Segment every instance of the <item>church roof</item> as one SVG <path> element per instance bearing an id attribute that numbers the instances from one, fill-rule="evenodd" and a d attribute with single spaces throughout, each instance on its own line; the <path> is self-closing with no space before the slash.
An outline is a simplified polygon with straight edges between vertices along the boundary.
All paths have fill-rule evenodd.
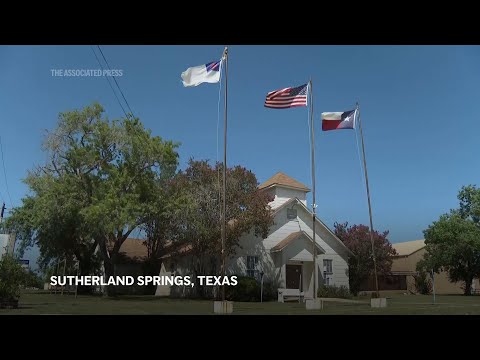
<path id="1" fill-rule="evenodd" d="M 270 178 L 263 183 L 259 185 L 259 189 L 262 189 L 275 186 L 281 186 L 301 190 L 307 192 L 311 191 L 308 187 L 296 180 L 281 172 L 278 172 Z"/>

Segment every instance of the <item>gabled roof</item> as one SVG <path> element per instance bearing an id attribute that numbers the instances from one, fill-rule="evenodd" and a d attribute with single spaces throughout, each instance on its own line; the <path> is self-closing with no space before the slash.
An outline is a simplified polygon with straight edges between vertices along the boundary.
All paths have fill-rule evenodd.
<path id="1" fill-rule="evenodd" d="M 263 183 L 259 185 L 258 189 L 270 188 L 268 187 L 279 186 L 301 190 L 307 192 L 311 191 L 308 187 L 296 180 L 281 172 L 278 172 L 270 178 Z"/>
<path id="2" fill-rule="evenodd" d="M 302 236 L 305 236 L 309 241 L 313 243 L 313 239 L 304 231 L 299 231 L 290 234 L 271 249 L 271 252 L 277 252 L 282 250 L 291 243 Z M 325 253 L 325 251 L 317 242 L 317 247 L 320 251 L 320 253 Z"/>
<path id="3" fill-rule="evenodd" d="M 135 258 L 142 259 L 147 257 L 148 253 L 147 248 L 144 244 L 145 239 L 133 238 L 127 238 L 123 243 L 120 248 L 119 252 L 125 255 L 130 258 Z"/>
<path id="4" fill-rule="evenodd" d="M 396 250 L 397 254 L 396 256 L 408 256 L 420 250 L 425 247 L 425 241 L 426 240 L 422 239 L 420 240 L 410 241 L 392 244 L 392 247 Z"/>
<path id="5" fill-rule="evenodd" d="M 281 205 L 277 208 L 274 209 L 274 216 L 282 209 L 295 202 L 301 206 L 309 215 L 312 215 L 312 213 L 304 203 L 299 199 L 295 197 L 290 199 Z M 317 217 L 316 218 L 317 222 L 331 234 L 332 236 L 349 255 L 353 255 L 353 254 L 345 245 L 326 225 Z"/>
<path id="6" fill-rule="evenodd" d="M 122 244 L 119 252 L 125 256 L 131 259 L 135 259 L 142 260 L 148 258 L 148 251 L 146 246 L 144 245 L 145 239 L 135 238 L 127 238 Z M 188 252 L 192 250 L 191 244 L 177 244 L 167 240 L 164 245 L 164 250 L 165 254 L 159 257 L 162 258 L 167 258 L 173 255 L 180 255 Z"/>
<path id="7" fill-rule="evenodd" d="M 298 198 L 294 197 L 295 198 L 291 198 L 279 206 L 275 208 L 273 208 L 273 214 L 274 216 L 282 209 L 295 202 L 300 201 Z"/>

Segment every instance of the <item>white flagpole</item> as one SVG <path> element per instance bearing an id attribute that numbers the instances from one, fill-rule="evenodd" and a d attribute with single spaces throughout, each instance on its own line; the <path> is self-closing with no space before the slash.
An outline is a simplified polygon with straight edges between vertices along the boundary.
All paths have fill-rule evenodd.
<path id="1" fill-rule="evenodd" d="M 367 195 L 369 211 L 370 225 L 370 237 L 372 252 L 372 256 L 374 267 L 374 274 L 375 282 L 376 296 L 378 299 L 379 295 L 378 279 L 377 272 L 377 268 L 375 252 L 373 234 L 373 226 L 371 205 L 369 188 L 367 168 L 365 156 L 364 140 L 361 122 L 359 105 L 357 101 L 356 107 L 358 114 L 358 120 L 362 146 L 363 161 L 366 186 Z"/>
<path id="2" fill-rule="evenodd" d="M 310 106 L 310 114 L 311 136 L 311 142 L 312 178 L 312 221 L 313 243 L 313 299 L 317 299 L 317 292 L 316 290 L 317 286 L 316 282 L 317 282 L 316 254 L 316 234 L 315 230 L 316 224 L 316 202 L 315 179 L 315 157 L 314 128 L 313 105 L 313 96 L 312 81 L 311 78 L 309 84 Z"/>
<path id="3" fill-rule="evenodd" d="M 225 62 L 225 82 L 224 113 L 224 148 L 223 171 L 223 200 L 222 223 L 222 248 L 221 252 L 222 258 L 222 275 L 225 279 L 226 268 L 226 262 L 225 258 L 226 254 L 225 252 L 226 234 L 226 179 L 227 157 L 227 106 L 228 84 L 228 49 L 226 46 L 225 48 L 223 57 Z M 225 303 L 225 284 L 222 287 L 222 299 Z"/>

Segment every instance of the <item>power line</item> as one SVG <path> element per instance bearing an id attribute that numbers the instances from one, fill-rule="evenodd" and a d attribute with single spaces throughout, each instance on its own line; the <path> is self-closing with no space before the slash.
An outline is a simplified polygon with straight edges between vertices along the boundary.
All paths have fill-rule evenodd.
<path id="1" fill-rule="evenodd" d="M 6 173 L 4 160 L 3 149 L 1 138 L 1 135 L 0 138 L 0 149 L 1 153 L 3 170 L 4 174 L 5 183 L 7 191 L 7 194 L 10 201 L 11 208 L 13 208 L 13 202 L 12 202 L 9 190 Z"/>
<path id="2" fill-rule="evenodd" d="M 3 203 L 5 203 L 5 200 L 2 193 L 1 192 L 0 190 L 0 198 L 1 198 Z"/>
<path id="3" fill-rule="evenodd" d="M 131 108 L 118 83 L 115 76 L 112 76 L 114 81 L 118 88 L 127 106 L 130 111 L 133 117 L 134 115 L 134 114 Z M 97 45 L 98 48 L 104 60 L 107 65 L 108 68 L 111 72 L 111 70 L 110 66 L 99 45 Z"/>
<path id="4" fill-rule="evenodd" d="M 122 110 L 126 117 L 127 119 L 128 117 L 127 113 L 125 110 L 115 90 L 108 77 L 107 75 L 106 79 L 116 98 Z M 91 49 L 94 54 L 96 59 L 100 66 L 102 70 L 102 74 L 104 69 L 102 64 L 95 51 L 93 48 L 93 46 L 91 46 Z"/>
<path id="5" fill-rule="evenodd" d="M 5 203 L 5 199 L 1 191 L 0 192 L 0 196 L 1 198 L 3 203 Z M 1 141 L 1 136 L 0 139 Z"/>

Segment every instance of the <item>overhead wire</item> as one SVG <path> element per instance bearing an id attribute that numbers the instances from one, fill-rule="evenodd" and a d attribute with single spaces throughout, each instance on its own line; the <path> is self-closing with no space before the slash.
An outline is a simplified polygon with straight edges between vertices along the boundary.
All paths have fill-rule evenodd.
<path id="1" fill-rule="evenodd" d="M 108 77 L 107 75 L 106 79 L 109 85 L 117 100 L 117 101 L 121 108 L 126 118 L 130 118 L 129 117 L 122 104 L 115 90 Z M 91 49 L 95 56 L 95 57 L 101 68 L 103 74 L 104 68 L 93 47 L 92 45 L 91 48 Z"/>
<path id="2" fill-rule="evenodd" d="M 112 76 L 114 81 L 117 86 L 129 110 L 133 117 L 134 117 L 134 114 L 126 98 L 117 81 L 115 76 Z M 100 46 L 98 44 L 97 46 L 109 70 L 112 71 L 108 62 Z"/>
<path id="3" fill-rule="evenodd" d="M 13 204 L 10 193 L 7 178 L 5 165 L 4 158 L 3 149 L 3 145 L 1 139 L 1 135 L 0 138 L 0 149 L 2 161 L 2 165 L 4 174 L 5 183 L 8 197 L 10 202 L 11 208 L 13 208 Z M 2 200 L 5 202 L 3 198 L 3 196 L 2 195 Z"/>

